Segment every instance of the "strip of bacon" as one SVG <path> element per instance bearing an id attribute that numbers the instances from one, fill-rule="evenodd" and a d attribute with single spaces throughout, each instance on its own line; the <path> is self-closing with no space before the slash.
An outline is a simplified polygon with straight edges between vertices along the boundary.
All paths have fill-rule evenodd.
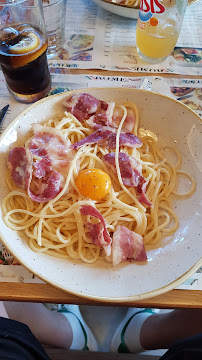
<path id="1" fill-rule="evenodd" d="M 22 147 L 12 149 L 9 154 L 8 163 L 11 170 L 11 175 L 16 184 L 21 187 L 27 189 L 29 195 L 32 200 L 41 203 L 54 199 L 64 186 L 65 179 L 63 173 L 67 173 L 69 164 L 71 159 L 70 141 L 65 139 L 56 129 L 44 127 L 38 124 L 33 124 L 34 131 L 34 135 L 31 140 L 29 146 L 29 150 Z M 33 156 L 38 158 L 33 160 Z"/>
<path id="2" fill-rule="evenodd" d="M 65 100 L 63 104 L 67 109 L 72 114 L 80 121 L 82 121 L 89 118 L 92 114 L 95 114 L 98 109 L 100 105 L 100 101 L 93 96 L 89 94 L 84 93 L 78 94 L 80 93 L 76 93 Z"/>
<path id="3" fill-rule="evenodd" d="M 140 163 L 134 158 L 122 152 L 119 152 L 119 166 L 122 179 L 124 185 L 133 187 L 142 186 L 143 182 L 145 181 L 143 176 L 142 175 L 142 167 Z M 115 153 L 113 152 L 114 153 L 110 153 L 103 156 L 103 160 L 107 163 L 105 164 L 116 173 L 115 157 Z"/>
<path id="4" fill-rule="evenodd" d="M 31 160 L 31 154 L 23 147 L 16 147 L 12 149 L 11 149 L 9 153 L 8 160 L 8 167 L 11 172 L 12 179 L 14 180 L 15 184 L 22 188 L 27 188 L 29 183 L 32 171 Z"/>
<path id="5" fill-rule="evenodd" d="M 28 194 L 32 200 L 36 202 L 41 203 L 47 202 L 55 198 L 57 195 L 62 189 L 64 185 L 64 177 L 60 172 L 53 170 L 50 169 L 50 172 L 46 171 L 46 175 L 45 178 L 41 179 L 41 181 L 37 181 L 33 178 L 32 177 L 32 182 L 28 188 Z"/>
<path id="6" fill-rule="evenodd" d="M 123 124 L 122 130 L 127 132 L 131 132 L 132 133 L 134 128 L 136 117 L 135 119 L 135 114 L 132 108 L 127 108 L 127 115 L 125 120 Z M 123 113 L 122 109 L 118 108 L 116 108 L 113 113 L 112 122 L 113 126 L 118 127 L 122 119 Z"/>
<path id="7" fill-rule="evenodd" d="M 106 126 L 111 125 L 112 121 L 113 110 L 116 103 L 110 102 L 108 103 L 98 99 L 91 95 L 86 93 L 82 93 L 80 94 L 75 94 L 65 100 L 64 104 L 69 112 L 75 116 L 78 120 L 82 122 L 86 119 L 91 127 L 95 127 Z"/>
<path id="8" fill-rule="evenodd" d="M 34 135 L 30 142 L 29 147 L 30 152 L 38 157 L 42 159 L 44 158 L 49 160 L 53 169 L 57 171 L 66 172 L 70 162 L 70 148 L 71 142 L 61 135 L 60 132 L 53 128 L 43 126 L 39 124 L 33 124 Z"/>
<path id="9" fill-rule="evenodd" d="M 142 186 L 138 186 L 137 189 L 138 193 L 140 193 L 140 197 L 138 199 L 140 203 L 144 204 L 149 207 L 152 207 L 152 204 L 146 196 L 145 194 L 146 190 L 149 180 L 148 180 L 144 182 Z"/>
<path id="10" fill-rule="evenodd" d="M 42 160 L 39 160 L 33 163 L 33 176 L 34 176 L 39 179 L 46 178 L 52 169 L 51 166 L 51 160 L 47 158 L 42 158 Z"/>
<path id="11" fill-rule="evenodd" d="M 106 147 L 110 149 L 114 149 L 116 146 L 116 134 L 117 130 L 113 128 L 108 127 L 104 127 L 97 130 L 93 133 L 78 142 L 75 143 L 71 145 L 71 148 L 76 150 L 80 148 L 80 147 L 84 145 L 95 144 L 95 143 L 101 146 Z M 119 139 L 119 146 L 127 146 L 133 148 L 141 147 L 142 145 L 142 141 L 136 136 L 130 133 L 121 132 Z"/>
<path id="12" fill-rule="evenodd" d="M 46 202 L 55 198 L 57 194 L 61 191 L 64 184 L 64 176 L 59 172 L 53 170 L 46 159 L 41 159 L 43 160 L 36 162 L 33 166 L 31 159 L 31 153 L 23 147 L 17 147 L 10 150 L 8 158 L 8 166 L 11 171 L 11 175 L 16 185 L 24 189 L 27 189 L 29 195 L 32 200 L 39 203 Z"/>
<path id="13" fill-rule="evenodd" d="M 101 247 L 105 250 L 107 256 L 111 255 L 111 243 L 112 241 L 107 229 L 105 220 L 101 214 L 97 209 L 90 205 L 83 205 L 80 209 L 81 214 L 84 215 L 88 216 L 89 215 L 100 220 L 100 222 L 96 224 L 93 224 L 89 222 L 88 221 L 86 225 L 89 232 L 89 236 L 93 244 L 94 244 Z"/>
<path id="14" fill-rule="evenodd" d="M 115 102 L 105 102 L 96 98 L 90 94 L 84 93 L 76 93 L 65 100 L 64 104 L 69 112 L 73 114 L 82 123 L 85 119 L 89 126 L 95 130 L 102 128 L 104 126 L 109 126 L 117 128 L 119 125 L 123 115 L 122 109 L 118 108 L 115 109 Z M 132 108 L 127 108 L 127 116 L 124 122 L 122 130 L 128 132 L 132 132 L 134 127 L 135 121 L 135 114 Z"/>
<path id="15" fill-rule="evenodd" d="M 115 104 L 116 103 L 112 102 L 107 103 L 101 102 L 101 106 L 99 110 L 100 111 L 97 111 L 95 115 L 92 116 L 87 120 L 86 121 L 90 127 L 94 129 L 98 129 L 104 126 L 112 126 L 112 118 L 115 105 Z M 103 104 L 105 104 L 108 106 L 103 106 Z"/>
<path id="16" fill-rule="evenodd" d="M 143 240 L 142 236 L 128 229 L 127 227 L 123 226 L 117 226 L 117 227 L 113 235 L 112 248 L 112 256 L 113 266 L 115 266 L 126 260 L 134 260 L 140 262 L 146 261 L 147 257 L 143 242 Z"/>
<path id="17" fill-rule="evenodd" d="M 33 166 L 32 181 L 30 181 L 30 185 L 28 187 L 28 195 L 35 201 L 40 203 L 49 201 L 56 197 L 58 193 L 62 190 L 65 180 L 64 175 L 57 171 L 53 170 L 51 164 L 51 160 L 47 158 L 42 158 L 42 160 L 37 161 L 32 164 Z"/>
<path id="18" fill-rule="evenodd" d="M 136 191 L 141 194 L 138 200 L 142 203 L 151 208 L 152 204 L 147 198 L 145 194 L 146 190 L 147 183 L 145 179 L 142 175 L 142 167 L 140 163 L 133 157 L 126 154 L 122 152 L 119 152 L 119 166 L 122 180 L 124 185 L 134 187 L 138 190 Z M 116 174 L 117 174 L 115 161 L 115 153 L 110 153 L 103 156 L 103 160 L 105 161 L 107 166 Z"/>

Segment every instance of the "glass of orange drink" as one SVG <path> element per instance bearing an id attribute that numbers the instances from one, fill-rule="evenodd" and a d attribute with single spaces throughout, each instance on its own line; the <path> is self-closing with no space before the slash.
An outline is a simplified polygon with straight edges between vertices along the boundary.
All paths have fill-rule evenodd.
<path id="1" fill-rule="evenodd" d="M 136 30 L 136 41 L 138 54 L 146 63 L 156 64 L 165 60 L 170 55 L 176 44 L 178 39 L 183 19 L 187 4 L 187 0 L 164 0 L 160 1 L 156 0 L 141 0 L 138 20 Z"/>

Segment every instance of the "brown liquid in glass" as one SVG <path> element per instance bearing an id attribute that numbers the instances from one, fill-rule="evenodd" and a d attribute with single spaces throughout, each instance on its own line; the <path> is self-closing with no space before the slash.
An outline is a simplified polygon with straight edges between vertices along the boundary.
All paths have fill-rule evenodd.
<path id="1" fill-rule="evenodd" d="M 28 24 L 21 24 L 14 26 L 5 28 L 0 31 L 0 63 L 8 86 L 11 91 L 18 94 L 29 95 L 41 93 L 47 89 L 47 93 L 50 88 L 50 73 L 49 73 L 46 55 L 47 45 L 47 40 L 45 43 L 39 30 Z M 35 39 L 30 41 L 30 37 Z"/>

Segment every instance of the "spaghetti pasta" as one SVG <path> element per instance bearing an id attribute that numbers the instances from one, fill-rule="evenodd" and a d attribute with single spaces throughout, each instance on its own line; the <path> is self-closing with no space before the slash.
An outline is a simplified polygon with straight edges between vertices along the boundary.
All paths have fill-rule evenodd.
<path id="1" fill-rule="evenodd" d="M 115 163 L 117 175 L 107 167 L 103 160 L 103 156 L 110 153 L 110 149 L 96 144 L 84 145 L 76 151 L 65 176 L 65 183 L 62 189 L 55 198 L 45 203 L 37 203 L 29 197 L 26 190 L 22 190 L 16 187 L 8 172 L 7 180 L 9 192 L 2 202 L 2 208 L 6 225 L 11 229 L 22 231 L 26 236 L 29 245 L 32 250 L 38 252 L 43 252 L 50 255 L 62 258 L 70 258 L 82 261 L 86 263 L 93 263 L 99 259 L 106 259 L 103 249 L 90 241 L 84 219 L 79 209 L 85 205 L 91 205 L 97 209 L 105 220 L 108 232 L 112 235 L 115 231 L 117 226 L 125 226 L 130 230 L 142 235 L 145 245 L 157 244 L 163 237 L 172 235 L 177 229 L 180 223 L 172 207 L 171 194 L 181 198 L 191 196 L 195 190 L 195 182 L 194 178 L 180 169 L 181 161 L 181 156 L 178 150 L 171 148 L 177 158 L 177 162 L 174 166 L 164 155 L 158 144 L 157 136 L 150 131 L 139 128 L 139 120 L 138 111 L 135 105 L 131 103 L 125 103 L 119 106 L 123 114 L 116 135 Z M 112 186 L 107 196 L 99 201 L 93 201 L 89 198 L 84 197 L 79 191 L 76 185 L 76 179 L 79 173 L 86 169 L 99 169 L 107 173 L 111 177 Z M 152 204 L 151 208 L 139 202 L 135 188 L 124 185 L 121 174 L 119 162 L 119 151 L 136 159 L 142 165 L 142 174 L 146 181 L 146 196 Z M 81 140 L 93 132 L 85 120 L 82 124 L 72 113 L 65 112 L 63 119 L 53 119 L 48 121 L 43 125 L 57 130 L 73 144 Z M 143 144 L 140 148 L 130 148 L 126 146 L 119 146 L 121 130 L 127 115 L 128 109 L 132 109 L 137 117 L 133 132 L 140 138 Z M 178 194 L 175 189 L 179 173 L 188 176 L 191 183 L 190 190 L 184 194 Z M 30 138 L 25 142 L 25 148 L 29 148 Z M 88 221 L 93 222 L 90 216 L 86 216 Z M 38 158 L 34 154 L 33 161 Z M 110 257 L 106 258 L 110 262 Z"/>

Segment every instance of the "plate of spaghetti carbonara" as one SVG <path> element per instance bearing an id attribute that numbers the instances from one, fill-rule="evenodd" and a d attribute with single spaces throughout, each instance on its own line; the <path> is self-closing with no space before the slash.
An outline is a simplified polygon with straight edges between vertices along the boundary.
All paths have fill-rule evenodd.
<path id="1" fill-rule="evenodd" d="M 2 178 L 2 186 L 0 192 L 1 206 L 0 233 L 2 241 L 18 261 L 40 278 L 64 290 L 83 296 L 108 301 L 116 301 L 154 296 L 175 287 L 191 275 L 201 264 L 202 245 L 199 240 L 202 217 L 201 206 L 201 127 L 200 118 L 188 108 L 173 99 L 146 91 L 117 88 L 97 88 L 68 92 L 48 97 L 32 105 L 19 115 L 4 132 L 0 140 L 0 163 Z"/>

